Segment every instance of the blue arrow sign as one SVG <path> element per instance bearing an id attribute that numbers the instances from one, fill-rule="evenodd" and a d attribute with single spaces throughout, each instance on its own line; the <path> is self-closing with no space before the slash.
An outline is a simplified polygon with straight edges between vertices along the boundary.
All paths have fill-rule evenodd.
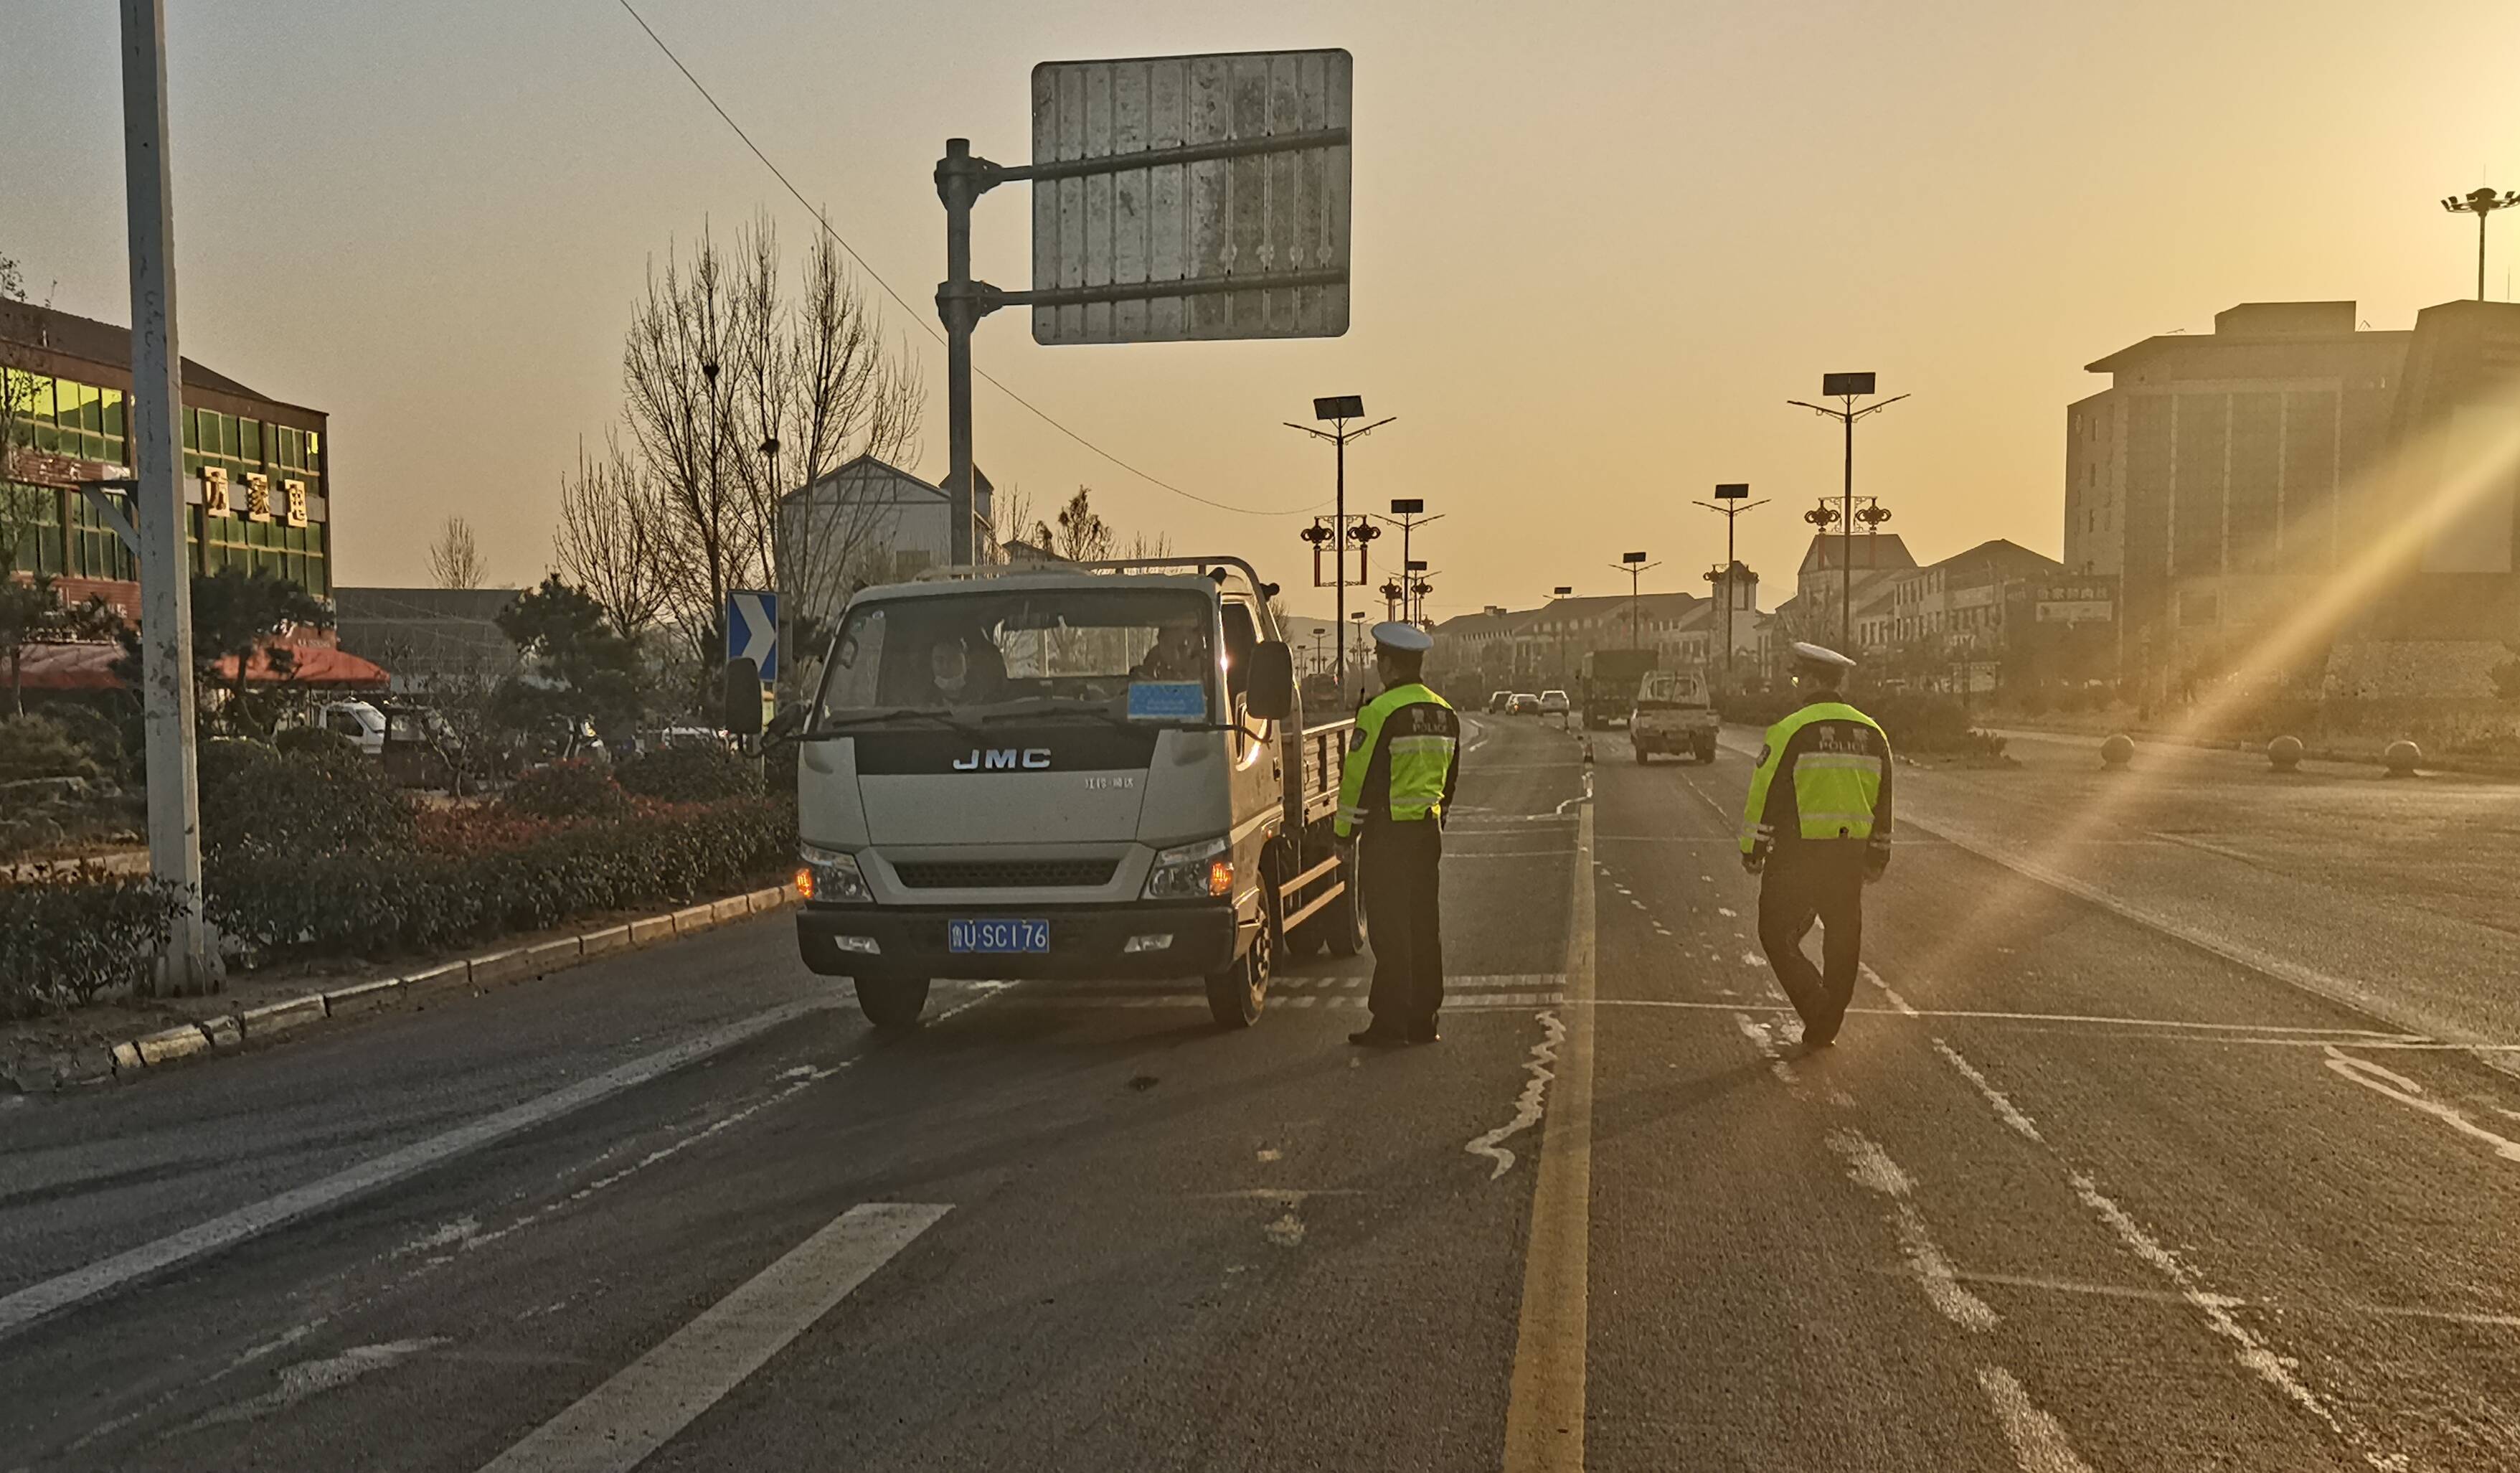
<path id="1" fill-rule="evenodd" d="M 767 682 L 778 678 L 777 593 L 763 590 L 730 590 L 728 597 L 726 658 L 730 661 L 750 657 L 758 666 L 761 678 Z"/>

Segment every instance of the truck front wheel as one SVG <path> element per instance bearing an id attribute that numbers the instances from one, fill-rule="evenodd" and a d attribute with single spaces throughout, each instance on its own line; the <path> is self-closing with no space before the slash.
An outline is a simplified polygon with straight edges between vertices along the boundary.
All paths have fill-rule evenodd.
<path id="1" fill-rule="evenodd" d="M 1225 1030 L 1249 1029 L 1259 1019 L 1274 971 L 1278 933 L 1275 915 L 1264 899 L 1262 919 L 1247 948 L 1223 970 L 1204 978 L 1206 998 L 1215 1023 Z"/>
<path id="2" fill-rule="evenodd" d="M 856 981 L 855 989 L 861 1010 L 870 1023 L 879 1030 L 905 1030 L 918 1026 L 929 991 L 930 982 L 926 977 L 892 978 L 861 978 Z"/>

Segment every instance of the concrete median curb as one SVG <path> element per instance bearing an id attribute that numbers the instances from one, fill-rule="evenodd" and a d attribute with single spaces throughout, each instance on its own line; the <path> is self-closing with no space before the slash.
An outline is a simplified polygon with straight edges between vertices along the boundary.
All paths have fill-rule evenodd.
<path id="1" fill-rule="evenodd" d="M 366 981 L 263 1003 L 230 1014 L 21 1063 L 15 1074 L 0 1069 L 0 1087 L 34 1092 L 122 1078 L 191 1058 L 235 1051 L 242 1045 L 323 1021 L 402 1006 L 414 998 L 542 979 L 598 958 L 646 947 L 791 907 L 797 900 L 791 886 L 774 886 L 564 937 L 434 963 L 408 974 Z"/>

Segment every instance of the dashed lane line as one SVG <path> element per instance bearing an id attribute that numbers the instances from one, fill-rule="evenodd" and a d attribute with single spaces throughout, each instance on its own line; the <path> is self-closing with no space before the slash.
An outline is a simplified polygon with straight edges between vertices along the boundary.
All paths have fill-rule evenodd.
<path id="1" fill-rule="evenodd" d="M 492 1461 L 481 1473 L 626 1473 L 685 1429 L 949 1212 L 944 1204 L 878 1203 L 855 1206 Z"/>
<path id="2" fill-rule="evenodd" d="M 842 1005 L 843 997 L 818 997 L 769 1009 L 562 1088 L 65 1273 L 0 1297 L 0 1341 L 54 1313 L 113 1293 L 140 1280 L 222 1251 L 254 1236 L 369 1194 L 486 1145 L 561 1118 L 759 1036 L 795 1020 Z"/>

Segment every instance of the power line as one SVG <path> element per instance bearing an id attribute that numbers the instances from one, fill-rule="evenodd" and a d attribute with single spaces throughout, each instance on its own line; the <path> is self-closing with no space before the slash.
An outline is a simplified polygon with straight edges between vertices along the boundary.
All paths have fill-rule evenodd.
<path id="1" fill-rule="evenodd" d="M 809 202 L 784 172 L 753 140 L 627 0 L 617 1 L 657 48 L 783 187 L 809 213 L 819 226 L 878 286 L 937 343 L 944 344 L 942 335 L 870 264 L 862 254 L 836 232 L 822 209 Z M 1324 504 L 1281 510 L 1265 510 L 1235 506 L 1194 493 L 1145 471 L 1097 444 L 1036 405 L 991 374 L 974 366 L 976 375 L 1049 426 L 1101 458 L 1153 485 L 1200 504 L 1238 514 L 1268 517 L 1305 515 Z"/>

